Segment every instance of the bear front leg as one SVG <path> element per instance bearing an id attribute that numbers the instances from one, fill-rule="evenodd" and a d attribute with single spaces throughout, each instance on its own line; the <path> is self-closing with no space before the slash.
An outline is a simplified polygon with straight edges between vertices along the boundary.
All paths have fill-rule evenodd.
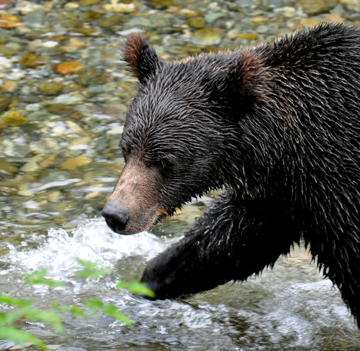
<path id="1" fill-rule="evenodd" d="M 181 295 L 194 293 L 214 288 L 231 280 L 243 280 L 255 273 L 259 273 L 267 266 L 272 266 L 281 254 L 287 254 L 290 250 L 292 244 L 299 241 L 300 236 L 299 231 L 295 229 L 291 221 L 286 219 L 286 209 L 279 205 L 276 200 L 252 199 L 239 199 L 229 194 L 222 197 L 221 201 L 208 209 L 203 216 L 197 219 L 193 228 L 187 233 L 183 239 L 166 250 L 150 261 L 143 275 L 141 281 L 154 291 L 158 299 L 172 298 Z"/>
<path id="2" fill-rule="evenodd" d="M 360 329 L 360 250 L 359 243 L 360 239 L 358 233 L 357 228 L 352 225 L 355 221 L 348 218 L 342 229 L 339 221 L 338 227 L 331 227 L 329 220 L 318 222 L 317 227 L 312 228 L 311 233 L 305 235 L 305 240 L 310 241 L 310 251 L 315 261 L 317 259 L 319 267 L 322 268 L 323 273 L 327 277 L 338 287 L 344 301 L 349 308 L 356 321 Z M 328 209 L 329 213 L 334 213 L 330 209 Z"/>

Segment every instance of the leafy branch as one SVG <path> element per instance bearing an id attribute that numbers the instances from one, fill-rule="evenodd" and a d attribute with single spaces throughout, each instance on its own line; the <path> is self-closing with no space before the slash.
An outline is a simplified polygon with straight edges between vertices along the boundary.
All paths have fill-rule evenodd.
<path id="1" fill-rule="evenodd" d="M 34 300 L 27 300 L 13 297 L 8 295 L 0 294 L 0 304 L 7 306 L 11 311 L 4 312 L 0 313 L 0 340 L 9 340 L 23 347 L 29 343 L 44 351 L 48 350 L 44 342 L 33 334 L 20 329 L 18 325 L 26 321 L 33 322 L 40 321 L 50 326 L 63 335 L 64 331 L 61 318 L 57 311 L 65 312 L 87 320 L 87 311 L 94 317 L 97 318 L 99 311 L 129 326 L 134 326 L 129 318 L 123 313 L 113 304 L 105 304 L 99 300 L 92 298 L 87 300 L 83 303 L 85 310 L 75 305 L 62 305 L 55 301 L 51 301 L 48 306 L 54 310 L 48 309 L 44 311 L 38 309 L 34 307 Z M 76 275 L 88 280 L 98 279 L 111 271 L 109 267 L 97 269 L 97 263 L 89 261 L 76 259 L 83 269 L 73 271 Z M 52 280 L 47 277 L 47 269 L 42 269 L 29 273 L 23 274 L 24 284 L 42 284 L 54 288 L 62 285 L 65 283 Z M 137 281 L 130 282 L 120 282 L 115 285 L 119 289 L 125 289 L 134 294 L 138 294 L 151 297 L 155 296 L 154 292 L 149 289 L 143 284 Z"/>

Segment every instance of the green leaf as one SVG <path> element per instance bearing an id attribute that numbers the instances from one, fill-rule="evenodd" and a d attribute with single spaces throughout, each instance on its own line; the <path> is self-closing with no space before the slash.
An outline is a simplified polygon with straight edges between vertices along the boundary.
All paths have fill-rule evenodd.
<path id="1" fill-rule="evenodd" d="M 92 271 L 82 270 L 78 270 L 74 272 L 75 274 L 84 278 L 85 279 L 96 279 L 108 273 L 111 269 L 112 268 L 105 268 L 101 269 Z"/>
<path id="2" fill-rule="evenodd" d="M 65 312 L 68 312 L 69 310 L 69 306 L 67 305 L 61 305 L 56 301 L 52 301 L 48 304 L 50 304 L 50 306 L 57 310 Z"/>
<path id="3" fill-rule="evenodd" d="M 2 294 L 0 294 L 0 303 L 6 303 L 6 304 L 21 308 L 27 307 L 32 305 L 35 302 L 32 300 L 27 300 L 14 298 L 14 297 Z"/>
<path id="4" fill-rule="evenodd" d="M 74 305 L 59 305 L 57 301 L 53 301 L 51 302 L 50 303 L 51 307 L 60 311 L 67 312 L 80 317 L 84 319 L 87 319 L 85 313 L 81 309 Z"/>
<path id="5" fill-rule="evenodd" d="M 38 316 L 37 318 L 41 321 L 49 325 L 59 332 L 63 334 L 64 333 L 64 329 L 62 323 L 61 318 L 56 312 L 52 311 L 42 311 Z"/>
<path id="6" fill-rule="evenodd" d="M 82 265 L 86 270 L 90 271 L 95 269 L 97 265 L 97 262 L 93 262 L 84 260 L 78 258 L 76 259 L 78 263 Z"/>
<path id="7" fill-rule="evenodd" d="M 92 314 L 95 319 L 98 319 L 98 316 L 96 312 L 100 309 L 101 309 L 102 305 L 103 305 L 101 301 L 94 299 L 87 299 L 89 300 L 85 301 L 85 306 L 89 309 L 91 314 Z"/>
<path id="8" fill-rule="evenodd" d="M 47 271 L 46 269 L 43 269 L 35 271 L 32 273 L 25 273 L 21 275 L 24 277 L 24 283 L 27 284 L 43 284 L 47 285 L 51 287 L 55 287 L 63 285 L 63 283 L 61 282 L 57 282 L 47 278 L 45 278 Z"/>
<path id="9" fill-rule="evenodd" d="M 120 312 L 116 306 L 112 304 L 106 304 L 102 306 L 101 311 L 106 314 L 120 321 L 129 326 L 133 326 L 132 322 L 130 320 L 124 313 Z"/>
<path id="10" fill-rule="evenodd" d="M 108 268 L 96 269 L 97 263 L 92 262 L 79 259 L 77 259 L 77 262 L 81 264 L 84 268 L 83 270 L 76 270 L 74 273 L 79 276 L 83 277 L 85 279 L 96 279 L 108 273 L 111 269 L 112 268 Z"/>
<path id="11" fill-rule="evenodd" d="M 19 345 L 24 346 L 25 346 L 26 343 L 30 343 L 40 348 L 40 349 L 45 351 L 48 350 L 43 342 L 34 335 L 17 328 L 11 327 L 6 327 L 2 326 L 4 327 L 0 327 L 0 339 L 2 340 L 6 340 L 11 341 Z"/>
<path id="12" fill-rule="evenodd" d="M 19 312 L 7 312 L 3 313 L 0 313 L 0 323 L 1 325 L 5 324 L 7 325 L 11 325 L 21 318 L 22 314 Z"/>
<path id="13" fill-rule="evenodd" d="M 142 295 L 151 297 L 155 297 L 155 293 L 144 284 L 138 281 L 134 280 L 135 281 L 127 282 L 121 281 L 115 286 L 119 289 L 127 289 L 130 293 Z"/>
<path id="14" fill-rule="evenodd" d="M 30 308 L 23 309 L 20 311 L 22 315 L 22 318 L 25 318 L 31 322 L 37 321 L 41 321 L 49 325 L 59 332 L 59 333 L 63 333 L 64 331 L 61 321 L 61 318 L 56 312 L 52 311 L 42 311 L 29 307 Z"/>
<path id="15" fill-rule="evenodd" d="M 100 301 L 95 299 L 90 299 L 85 302 L 85 306 L 90 309 L 93 314 L 99 310 L 108 315 L 124 323 L 129 326 L 133 326 L 132 322 L 130 320 L 124 313 L 120 312 L 116 306 L 112 304 L 104 304 Z"/>
<path id="16" fill-rule="evenodd" d="M 78 270 L 74 271 L 75 274 L 85 279 L 87 279 L 89 276 L 89 272 L 84 270 Z"/>
<path id="17" fill-rule="evenodd" d="M 84 319 L 88 319 L 87 318 L 83 310 L 82 310 L 76 306 L 75 305 L 71 305 L 73 306 L 70 306 L 70 308 L 69 312 Z"/>
<path id="18" fill-rule="evenodd" d="M 95 311 L 102 308 L 103 304 L 102 302 L 96 299 L 89 299 L 85 302 L 85 306 L 90 309 L 90 310 Z"/>

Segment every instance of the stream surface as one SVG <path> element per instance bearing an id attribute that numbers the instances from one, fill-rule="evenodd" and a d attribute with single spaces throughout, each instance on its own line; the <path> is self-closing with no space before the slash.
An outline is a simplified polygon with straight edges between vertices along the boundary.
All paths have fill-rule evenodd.
<path id="1" fill-rule="evenodd" d="M 105 303 L 112 303 L 128 315 L 135 326 L 131 328 L 102 314 L 98 320 L 90 318 L 86 320 L 62 313 L 66 334 L 61 335 L 41 323 L 24 323 L 21 327 L 25 330 L 32 332 L 47 342 L 51 350 L 67 351 L 120 349 L 125 350 L 329 350 L 359 350 L 360 334 L 355 325 L 337 290 L 330 281 L 322 277 L 304 249 L 296 247 L 289 258 L 280 258 L 273 270 L 265 270 L 260 277 L 252 277 L 245 283 L 229 283 L 207 292 L 194 295 L 183 300 L 149 301 L 115 288 L 115 281 L 139 278 L 147 262 L 158 253 L 179 239 L 181 234 L 171 235 L 171 231 L 178 232 L 186 226 L 181 219 L 194 209 L 198 211 L 199 204 L 185 206 L 184 211 L 172 222 L 167 220 L 152 233 L 144 232 L 130 236 L 120 236 L 110 231 L 103 220 L 99 218 L 86 221 L 72 232 L 61 229 L 52 229 L 47 233 L 22 235 L 23 239 L 17 246 L 8 244 L 8 253 L 1 257 L 0 291 L 14 296 L 35 299 L 39 308 L 47 308 L 49 301 L 56 300 L 61 304 L 76 304 L 81 307 L 82 301 L 90 297 L 99 299 Z M 99 267 L 112 267 L 114 271 L 95 281 L 86 281 L 73 273 L 74 268 L 79 268 L 76 258 L 98 262 Z M 62 287 L 50 288 L 41 285 L 31 286 L 22 284 L 21 273 L 46 267 L 49 278 L 66 282 Z M 10 343 L 0 341 L 0 350 L 7 350 Z"/>

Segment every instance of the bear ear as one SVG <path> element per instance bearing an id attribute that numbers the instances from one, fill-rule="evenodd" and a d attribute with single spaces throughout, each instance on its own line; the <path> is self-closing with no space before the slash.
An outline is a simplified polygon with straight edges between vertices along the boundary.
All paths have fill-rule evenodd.
<path id="1" fill-rule="evenodd" d="M 230 104 L 234 103 L 238 105 L 239 103 L 250 106 L 256 98 L 262 95 L 259 85 L 263 77 L 264 69 L 260 58 L 253 51 L 247 50 L 242 52 L 238 60 L 229 66 L 227 70 L 220 73 L 218 77 L 212 94 L 215 100 L 227 101 Z"/>
<path id="2" fill-rule="evenodd" d="M 157 71 L 161 70 L 165 63 L 164 61 L 160 60 L 156 53 L 154 49 L 150 47 L 143 33 L 132 33 L 126 40 L 124 44 L 123 51 L 123 59 L 129 66 L 131 71 L 137 78 L 142 85 L 150 77 L 155 75 Z"/>
<path id="3" fill-rule="evenodd" d="M 236 78 L 238 82 L 240 87 L 240 91 L 241 95 L 246 96 L 255 96 L 258 89 L 258 85 L 264 72 L 263 66 L 260 59 L 255 52 L 248 50 L 250 51 L 244 51 L 241 57 L 238 62 L 236 69 Z"/>

